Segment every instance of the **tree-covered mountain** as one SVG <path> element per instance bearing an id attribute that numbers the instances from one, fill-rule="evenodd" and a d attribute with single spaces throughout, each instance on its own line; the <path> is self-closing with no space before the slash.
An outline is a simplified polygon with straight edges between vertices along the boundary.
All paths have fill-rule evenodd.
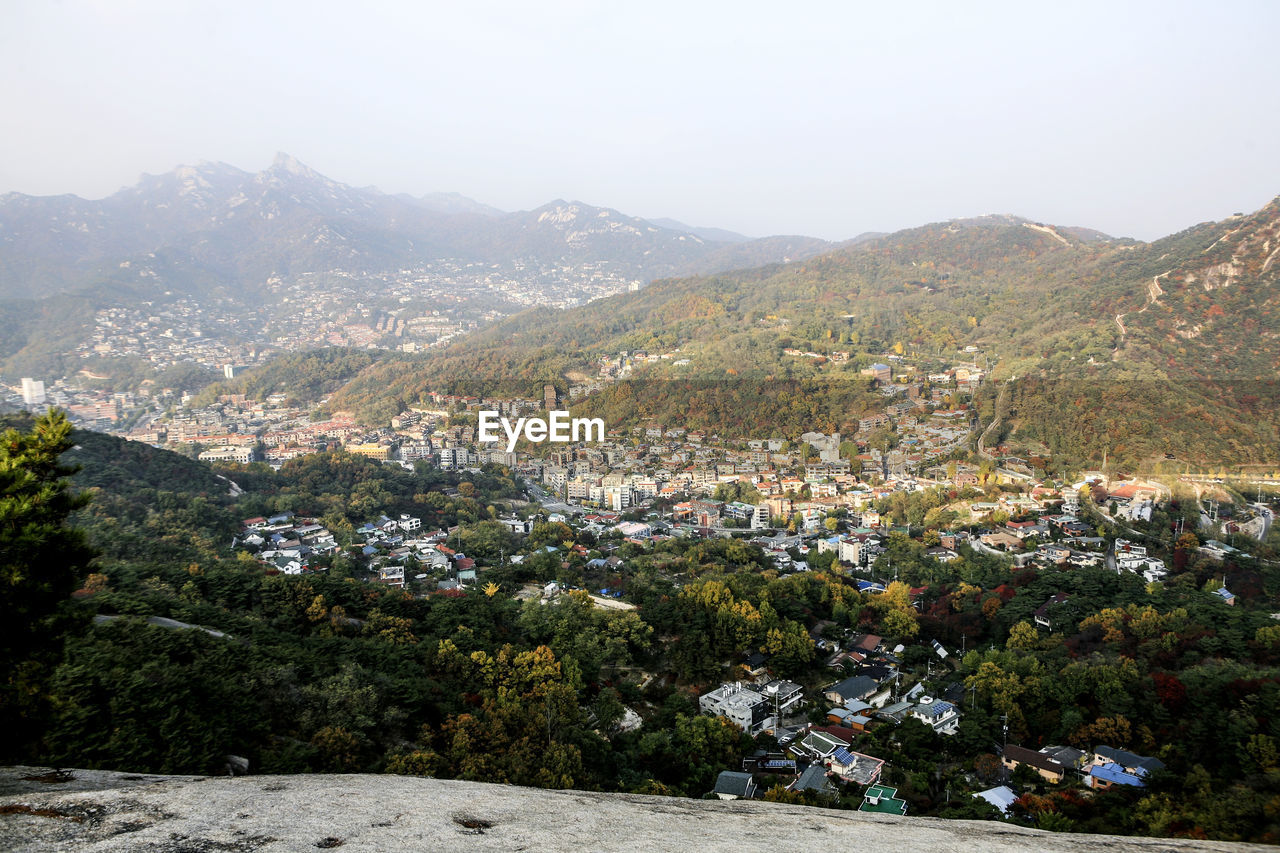
<path id="1" fill-rule="evenodd" d="M 35 297 L 114 286 L 146 294 L 164 292 L 245 296 L 269 277 L 324 270 L 397 270 L 444 257 L 496 263 L 519 259 L 537 262 L 608 262 L 641 279 L 747 266 L 810 255 L 830 246 L 812 238 L 774 238 L 768 241 L 708 240 L 689 232 L 663 227 L 601 207 L 557 201 L 531 211 L 506 213 L 454 194 L 434 194 L 419 198 L 354 188 L 324 177 L 288 155 L 280 154 L 269 168 L 255 175 L 220 162 L 183 166 L 160 176 L 144 175 L 137 184 L 98 201 L 69 196 L 35 197 L 12 193 L 0 197 L 0 298 Z"/>
<path id="2" fill-rule="evenodd" d="M 1130 462 L 1167 452 L 1220 461 L 1256 461 L 1276 446 L 1277 294 L 1280 210 L 1280 199 L 1249 216 L 1201 225 L 1151 243 L 1114 239 L 1087 229 L 1054 227 L 1005 215 L 938 223 L 870 239 L 821 256 L 741 272 L 661 281 L 643 290 L 564 311 L 535 309 L 509 319 L 409 368 L 390 363 L 374 366 L 334 397 L 333 406 L 361 411 L 375 394 L 413 401 L 426 391 L 452 387 L 485 390 L 499 384 L 563 381 L 595 375 L 598 359 L 623 352 L 680 354 L 636 369 L 635 377 L 745 382 L 858 381 L 858 368 L 893 351 L 922 368 L 974 358 L 962 351 L 973 346 L 996 377 L 1042 394 L 1062 394 L 1061 406 L 1022 405 L 1029 397 L 1017 392 L 1006 423 L 1082 459 L 1118 452 Z M 762 430 L 773 428 L 766 416 L 756 420 Z M 844 427 L 859 414 L 848 410 Z"/>

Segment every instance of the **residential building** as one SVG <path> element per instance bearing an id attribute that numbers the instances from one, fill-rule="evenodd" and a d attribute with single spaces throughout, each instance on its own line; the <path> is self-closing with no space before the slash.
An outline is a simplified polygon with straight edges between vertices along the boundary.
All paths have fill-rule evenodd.
<path id="1" fill-rule="evenodd" d="M 853 751 L 840 746 L 831 755 L 828 765 L 830 771 L 840 777 L 843 781 L 863 785 L 870 785 L 878 781 L 884 764 L 884 760 Z"/>
<path id="2" fill-rule="evenodd" d="M 1165 765 L 1158 759 L 1103 745 L 1095 747 L 1093 759 L 1085 768 L 1085 784 L 1092 788 L 1105 790 L 1116 785 L 1122 785 L 1134 787 L 1145 787 L 1145 777 L 1155 770 L 1163 769 Z"/>
<path id="3" fill-rule="evenodd" d="M 855 675 L 834 684 L 824 690 L 825 697 L 834 704 L 842 705 L 851 700 L 865 700 L 877 692 L 880 685 L 871 677 L 863 675 Z"/>
<path id="4" fill-rule="evenodd" d="M 835 797 L 838 793 L 828 777 L 826 768 L 821 764 L 811 764 L 787 789 L 796 792 L 811 791 L 825 797 Z"/>
<path id="5" fill-rule="evenodd" d="M 1066 767 L 1047 755 L 1016 745 L 1008 745 L 1003 749 L 1002 762 L 1007 769 L 1011 771 L 1022 765 L 1029 766 L 1048 782 L 1055 783 L 1061 782 L 1067 771 Z"/>
<path id="6" fill-rule="evenodd" d="M 971 795 L 989 803 L 997 809 L 1003 815 L 1008 815 L 1009 809 L 1017 799 L 1017 794 L 1007 786 L 999 786 Z"/>
<path id="7" fill-rule="evenodd" d="M 745 685 L 740 682 L 726 683 L 699 698 L 699 706 L 702 713 L 711 716 L 723 716 L 752 737 L 777 725 L 779 716 L 786 714 L 797 706 L 802 698 L 802 688 L 794 683 L 783 681 L 776 681 L 764 686 Z"/>
<path id="8" fill-rule="evenodd" d="M 859 811 L 896 815 L 905 815 L 907 811 L 907 802 L 897 797 L 897 789 L 873 783 L 864 793 L 864 801 L 859 807 Z"/>
<path id="9" fill-rule="evenodd" d="M 930 726 L 937 734 L 952 735 L 956 733 L 960 716 L 955 706 L 949 702 L 924 695 L 915 708 L 910 712 L 911 716 Z"/>
<path id="10" fill-rule="evenodd" d="M 722 771 L 717 778 L 713 791 L 719 799 L 723 800 L 752 799 L 758 789 L 751 773 L 731 771 Z"/>

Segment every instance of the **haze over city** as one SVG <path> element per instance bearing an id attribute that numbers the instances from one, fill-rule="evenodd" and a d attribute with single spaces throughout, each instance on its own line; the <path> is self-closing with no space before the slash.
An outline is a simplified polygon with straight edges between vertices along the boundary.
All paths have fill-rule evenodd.
<path id="1" fill-rule="evenodd" d="M 1280 190 L 1272 142 L 1280 128 L 1280 97 L 1270 39 L 1280 26 L 1280 7 L 1269 2 L 1081 4 L 1070 10 L 995 2 L 974 8 L 938 3 L 907 10 L 822 2 L 784 11 L 774 4 L 600 6 L 596 4 L 374 4 L 357 12 L 337 3 L 181 4 L 140 1 L 11 4 L 0 40 L 0 103 L 12 131 L 0 138 L 0 191 L 101 197 L 135 181 L 138 175 L 211 159 L 258 171 L 283 149 L 335 180 L 413 194 L 452 190 L 507 210 L 532 208 L 558 197 L 758 235 L 798 232 L 835 240 L 953 217 L 1007 212 L 1146 240 L 1262 204 Z"/>

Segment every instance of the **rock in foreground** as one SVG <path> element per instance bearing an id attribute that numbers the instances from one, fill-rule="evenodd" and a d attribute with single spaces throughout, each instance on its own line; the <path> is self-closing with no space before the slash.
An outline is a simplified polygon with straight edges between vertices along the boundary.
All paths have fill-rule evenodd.
<path id="1" fill-rule="evenodd" d="M 543 790 L 467 782 L 380 775 L 315 775 L 224 778 L 141 775 L 98 771 L 73 771 L 70 779 L 58 779 L 42 768 L 0 768 L 0 849 L 24 851 L 293 851 L 339 848 L 353 850 L 545 851 L 552 850 L 634 851 L 780 851 L 784 850 L 1005 851 L 1244 851 L 1270 848 L 1231 843 L 1056 834 L 993 823 L 872 815 L 757 802 L 718 802 L 635 795 Z"/>

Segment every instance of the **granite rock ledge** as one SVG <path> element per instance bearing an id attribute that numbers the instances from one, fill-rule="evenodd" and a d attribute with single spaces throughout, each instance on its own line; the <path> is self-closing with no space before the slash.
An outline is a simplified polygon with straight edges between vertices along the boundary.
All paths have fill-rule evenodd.
<path id="1" fill-rule="evenodd" d="M 873 815 L 758 802 L 720 802 L 637 795 L 543 790 L 501 785 L 385 775 L 323 775 L 216 777 L 167 776 L 76 770 L 65 780 L 50 775 L 48 768 L 0 767 L 0 849 L 41 853 L 48 851 L 248 852 L 332 849 L 371 851 L 682 851 L 892 850 L 978 853 L 988 851 L 1118 851 L 1144 852 L 1274 850 L 1264 846 L 1232 843 L 1048 833 L 994 823 Z"/>

